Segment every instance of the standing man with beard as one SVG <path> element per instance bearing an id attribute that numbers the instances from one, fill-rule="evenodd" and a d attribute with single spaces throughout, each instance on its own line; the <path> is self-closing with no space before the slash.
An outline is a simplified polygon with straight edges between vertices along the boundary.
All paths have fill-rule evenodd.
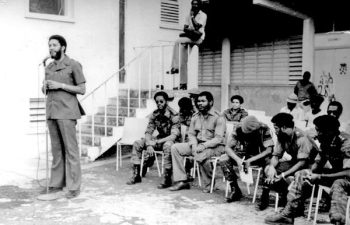
<path id="1" fill-rule="evenodd" d="M 189 189 L 190 187 L 183 162 L 184 157 L 193 155 L 199 166 L 201 177 L 204 187 L 203 192 L 208 193 L 210 190 L 212 171 L 211 165 L 209 159 L 214 156 L 219 156 L 224 153 L 224 139 L 226 128 L 225 119 L 220 114 L 212 108 L 214 101 L 212 94 L 210 92 L 204 91 L 199 94 L 197 100 L 197 105 L 199 112 L 192 117 L 189 129 L 189 143 L 180 143 L 173 145 L 171 150 L 172 156 L 174 178 L 174 182 L 179 182 L 169 189 L 175 191 L 183 189 Z"/>
<path id="2" fill-rule="evenodd" d="M 67 43 L 63 36 L 58 35 L 54 35 L 49 38 L 49 49 L 51 58 L 55 60 L 47 66 L 45 70 L 45 80 L 42 89 L 47 96 L 46 107 L 46 114 L 51 143 L 51 149 L 53 157 L 51 169 L 51 176 L 49 184 L 49 193 L 61 191 L 65 186 L 69 190 L 66 194 L 66 198 L 73 198 L 78 196 L 80 192 L 81 180 L 81 173 L 80 158 L 76 135 L 76 124 L 78 119 L 85 114 L 77 99 L 76 94 L 85 95 L 85 78 L 82 71 L 82 67 L 80 63 L 70 58 L 65 54 L 67 47 Z"/>
<path id="3" fill-rule="evenodd" d="M 133 175 L 127 183 L 129 185 L 140 183 L 142 180 L 140 173 L 140 166 L 142 155 L 142 151 L 146 151 L 145 162 L 142 177 L 147 170 L 147 166 L 151 166 L 150 160 L 153 162 L 155 150 L 160 151 L 164 151 L 164 181 L 157 187 L 160 189 L 166 188 L 171 186 L 172 165 L 171 162 L 171 147 L 175 141 L 179 139 L 180 133 L 180 126 L 178 114 L 175 110 L 168 106 L 169 97 L 166 92 L 160 91 L 155 94 L 154 98 L 157 108 L 151 115 L 145 134 L 145 138 L 134 142 L 132 152 L 131 161 L 133 164 Z M 156 138 L 152 137 L 154 131 L 158 131 L 158 134 Z"/>
<path id="4" fill-rule="evenodd" d="M 265 181 L 263 185 L 263 189 L 260 201 L 257 206 L 257 210 L 263 210 L 267 208 L 269 203 L 269 191 L 272 189 L 279 192 L 281 197 L 281 203 L 285 205 L 288 191 L 288 186 L 290 183 L 287 177 L 292 176 L 298 171 L 308 167 L 315 157 L 317 153 L 317 147 L 313 140 L 299 129 L 294 127 L 293 116 L 287 113 L 279 113 L 273 117 L 271 121 L 274 126 L 275 132 L 277 136 L 277 141 L 275 149 L 274 149 L 270 163 L 264 170 L 264 175 Z M 280 160 L 286 151 L 291 157 L 291 160 L 280 162 Z"/>

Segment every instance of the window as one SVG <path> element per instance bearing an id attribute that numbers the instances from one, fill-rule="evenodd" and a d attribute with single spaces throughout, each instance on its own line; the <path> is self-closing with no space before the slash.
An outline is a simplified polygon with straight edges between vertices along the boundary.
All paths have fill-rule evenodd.
<path id="1" fill-rule="evenodd" d="M 27 5 L 26 16 L 28 18 L 33 18 L 51 20 L 61 21 L 68 22 L 74 22 L 73 19 L 73 0 L 27 0 L 27 2 L 26 7 Z"/>
<path id="2" fill-rule="evenodd" d="M 162 28 L 179 29 L 179 21 L 180 9 L 178 0 L 161 0 L 160 15 L 160 25 Z"/>

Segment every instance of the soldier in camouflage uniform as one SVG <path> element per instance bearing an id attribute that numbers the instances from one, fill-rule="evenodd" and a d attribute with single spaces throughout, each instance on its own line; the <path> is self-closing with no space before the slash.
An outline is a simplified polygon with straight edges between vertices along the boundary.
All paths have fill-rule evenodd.
<path id="1" fill-rule="evenodd" d="M 160 91 L 155 94 L 154 99 L 158 108 L 152 113 L 145 134 L 145 138 L 137 141 L 133 144 L 132 154 L 131 161 L 133 164 L 133 175 L 127 183 L 127 184 L 131 185 L 142 181 L 140 174 L 140 164 L 142 156 L 142 151 L 146 151 L 145 158 L 146 165 L 147 165 L 147 161 L 154 157 L 154 151 L 164 151 L 164 169 L 165 167 L 164 182 L 158 186 L 163 189 L 166 186 L 171 186 L 171 174 L 172 170 L 171 157 L 171 146 L 179 139 L 180 133 L 180 127 L 179 118 L 177 112 L 170 108 L 167 103 L 169 100 L 167 93 Z M 158 136 L 154 138 L 153 135 L 154 131 L 158 131 Z M 144 171 L 148 169 L 145 167 Z"/>
<path id="2" fill-rule="evenodd" d="M 347 199 L 350 192 L 350 135 L 339 131 L 339 121 L 334 117 L 327 115 L 318 116 L 314 121 L 314 125 L 316 126 L 317 138 L 320 143 L 320 151 L 317 156 L 314 163 L 310 169 L 301 170 L 295 174 L 295 178 L 289 189 L 288 196 L 288 201 L 286 206 L 280 213 L 269 216 L 264 221 L 269 224 L 294 224 L 294 218 L 297 217 L 300 209 L 304 209 L 304 202 L 306 198 L 310 196 L 312 184 L 320 184 L 326 186 L 331 187 L 330 197 L 331 197 L 330 219 L 332 224 L 345 224 L 345 220 Z M 331 169 L 327 169 L 324 167 L 327 161 L 331 164 Z"/>
<path id="3" fill-rule="evenodd" d="M 242 194 L 237 182 L 238 178 L 234 170 L 234 165 L 241 167 L 241 165 L 246 172 L 251 164 L 261 167 L 265 167 L 269 161 L 269 159 L 273 150 L 274 142 L 273 143 L 271 132 L 267 125 L 260 122 L 253 116 L 247 116 L 242 120 L 241 124 L 237 125 L 231 135 L 225 148 L 226 154 L 222 155 L 220 159 L 220 163 L 226 180 L 230 182 L 231 189 L 231 193 L 229 197 L 224 200 L 227 202 L 238 201 L 242 196 Z"/>

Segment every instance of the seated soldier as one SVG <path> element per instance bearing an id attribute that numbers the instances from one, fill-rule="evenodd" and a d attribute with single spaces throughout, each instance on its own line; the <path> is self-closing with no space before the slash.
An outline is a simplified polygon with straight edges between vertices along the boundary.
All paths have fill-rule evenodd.
<path id="1" fill-rule="evenodd" d="M 264 173 L 265 180 L 263 185 L 263 189 L 260 201 L 257 206 L 257 210 L 263 210 L 267 208 L 269 203 L 269 191 L 272 189 L 279 192 L 281 197 L 280 201 L 282 205 L 286 203 L 286 198 L 288 191 L 288 186 L 290 182 L 287 178 L 289 176 L 293 176 L 295 172 L 308 167 L 311 160 L 313 160 L 317 152 L 317 147 L 313 139 L 294 126 L 293 118 L 290 114 L 284 113 L 279 113 L 271 119 L 274 126 L 275 132 L 277 136 L 277 141 L 276 146 L 272 154 L 272 157 L 269 165 L 265 168 Z M 286 151 L 291 156 L 291 160 L 287 161 L 280 161 Z"/>
<path id="2" fill-rule="evenodd" d="M 140 140 L 136 141 L 133 145 L 131 160 L 133 164 L 133 175 L 127 183 L 127 184 L 131 185 L 142 181 L 140 174 L 140 164 L 142 156 L 142 151 L 146 151 L 145 158 L 145 165 L 151 166 L 147 162 L 155 157 L 153 152 L 156 150 L 160 151 L 164 151 L 164 166 L 165 170 L 163 183 L 158 186 L 163 189 L 166 186 L 171 186 L 171 180 L 172 168 L 170 150 L 171 152 L 171 147 L 174 143 L 180 136 L 180 127 L 179 118 L 177 112 L 170 108 L 167 103 L 170 100 L 167 93 L 160 91 L 155 94 L 154 97 L 155 103 L 156 101 L 157 108 L 151 115 L 145 134 L 145 138 Z M 154 131 L 158 130 L 158 135 L 156 138 L 152 137 Z M 143 168 L 143 172 L 147 172 L 147 167 Z"/>
<path id="3" fill-rule="evenodd" d="M 320 143 L 320 151 L 317 156 L 314 163 L 310 169 L 301 170 L 295 174 L 295 181 L 291 184 L 288 196 L 288 201 L 285 207 L 280 213 L 266 217 L 265 222 L 269 224 L 293 224 L 294 218 L 298 216 L 299 210 L 303 211 L 305 199 L 309 197 L 311 192 L 312 184 L 318 184 L 331 187 L 330 198 L 331 196 L 331 206 L 329 215 L 332 224 L 345 224 L 346 207 L 348 196 L 350 193 L 350 135 L 339 131 L 340 124 L 336 118 L 328 115 L 324 115 L 317 117 L 314 121 L 317 133 L 317 138 Z M 324 168 L 327 161 L 331 164 L 331 169 Z"/>
<path id="4" fill-rule="evenodd" d="M 172 156 L 174 180 L 177 184 L 170 188 L 171 191 L 175 191 L 183 189 L 189 189 L 190 185 L 183 163 L 184 156 L 194 156 L 194 158 L 198 163 L 202 183 L 204 188 L 203 192 L 208 193 L 210 190 L 212 174 L 212 169 L 210 161 L 210 158 L 214 156 L 220 156 L 224 151 L 224 144 L 223 144 L 226 128 L 225 119 L 220 114 L 212 108 L 214 101 L 212 94 L 210 92 L 204 91 L 199 94 L 197 100 L 197 105 L 199 112 L 192 117 L 188 135 L 189 135 L 189 142 L 185 143 L 178 143 L 172 146 L 171 150 Z"/>
<path id="5" fill-rule="evenodd" d="M 231 97 L 231 108 L 227 109 L 223 111 L 223 115 L 226 120 L 226 121 L 239 122 L 245 117 L 248 116 L 248 112 L 245 109 L 241 108 L 242 103 L 243 105 L 244 99 L 239 95 L 235 95 Z"/>
<path id="6" fill-rule="evenodd" d="M 230 202 L 239 200 L 242 196 L 242 194 L 237 182 L 237 176 L 234 170 L 233 166 L 236 165 L 240 166 L 243 165 L 245 171 L 247 171 L 250 165 L 256 165 L 260 167 L 264 167 L 266 166 L 272 152 L 274 144 L 272 138 L 270 130 L 267 125 L 260 122 L 253 116 L 247 116 L 242 121 L 233 131 L 225 149 L 226 153 L 220 157 L 220 163 L 226 180 L 230 182 L 231 190 L 231 194 L 225 200 L 225 202 Z"/>

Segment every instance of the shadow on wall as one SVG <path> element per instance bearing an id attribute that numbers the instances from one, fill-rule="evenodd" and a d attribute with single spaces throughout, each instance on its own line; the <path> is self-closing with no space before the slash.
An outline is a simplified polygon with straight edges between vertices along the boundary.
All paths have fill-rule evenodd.
<path id="1" fill-rule="evenodd" d="M 272 116 L 278 113 L 282 107 L 286 105 L 286 100 L 289 94 L 293 92 L 293 87 L 271 87 L 273 86 L 265 87 L 234 86 L 230 90 L 230 96 L 237 94 L 241 95 L 244 99 L 243 107 L 247 109 L 262 110 L 266 112 L 266 115 Z"/>

